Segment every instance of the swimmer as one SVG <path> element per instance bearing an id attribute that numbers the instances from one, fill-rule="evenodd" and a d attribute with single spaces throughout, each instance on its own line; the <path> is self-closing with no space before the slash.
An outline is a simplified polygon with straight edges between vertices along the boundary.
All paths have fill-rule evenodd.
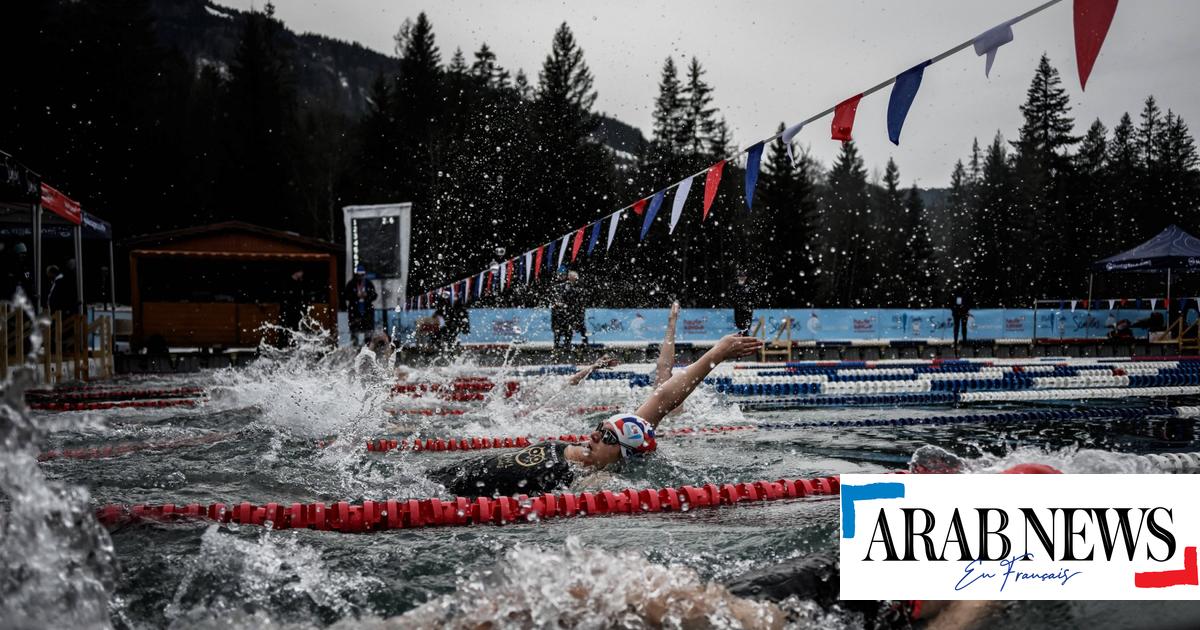
<path id="1" fill-rule="evenodd" d="M 533 445 L 516 452 L 470 460 L 432 471 L 428 476 L 441 484 L 452 494 L 464 497 L 530 495 L 553 492 L 568 486 L 580 475 L 603 469 L 617 462 L 650 454 L 656 450 L 655 431 L 665 416 L 679 406 L 717 365 L 725 361 L 756 353 L 763 343 L 760 339 L 729 334 L 696 361 L 658 386 L 634 414 L 618 414 L 600 422 L 584 446 L 562 442 L 546 442 Z"/>

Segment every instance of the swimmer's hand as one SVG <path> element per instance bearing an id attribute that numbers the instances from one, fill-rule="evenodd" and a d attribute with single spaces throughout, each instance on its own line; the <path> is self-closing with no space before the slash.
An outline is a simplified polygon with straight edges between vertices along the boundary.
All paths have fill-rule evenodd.
<path id="1" fill-rule="evenodd" d="M 722 338 L 714 347 L 714 351 L 717 357 L 724 361 L 749 355 L 759 351 L 763 347 L 763 342 L 760 338 L 744 336 L 737 334 L 730 334 Z"/>
<path id="2" fill-rule="evenodd" d="M 680 304 L 677 300 L 672 303 L 670 309 L 669 318 L 673 321 L 677 320 L 681 309 Z"/>
<path id="3" fill-rule="evenodd" d="M 611 355 L 605 354 L 600 357 L 592 366 L 595 369 L 604 369 L 613 367 L 619 364 L 619 361 Z"/>

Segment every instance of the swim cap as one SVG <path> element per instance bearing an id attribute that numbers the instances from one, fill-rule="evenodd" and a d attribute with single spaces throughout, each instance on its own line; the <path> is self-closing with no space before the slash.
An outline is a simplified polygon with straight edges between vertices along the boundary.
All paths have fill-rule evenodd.
<path id="1" fill-rule="evenodd" d="M 653 428 L 641 417 L 634 415 L 622 415 L 618 414 L 609 418 L 602 423 L 600 427 L 612 430 L 617 437 L 623 457 L 627 458 L 636 455 L 642 455 L 655 451 L 657 446 Z"/>
<path id="2" fill-rule="evenodd" d="M 1016 465 L 1002 472 L 1001 474 L 1062 474 L 1062 471 L 1045 464 L 1035 463 L 1025 463 Z"/>

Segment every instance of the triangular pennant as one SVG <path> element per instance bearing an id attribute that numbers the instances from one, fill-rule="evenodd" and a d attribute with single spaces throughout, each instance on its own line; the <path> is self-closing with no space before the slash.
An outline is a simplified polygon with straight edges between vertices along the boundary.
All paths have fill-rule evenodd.
<path id="1" fill-rule="evenodd" d="M 572 247 L 571 262 L 574 263 L 576 259 L 583 242 L 585 228 L 581 227 L 576 231 Z"/>
<path id="2" fill-rule="evenodd" d="M 507 267 L 506 280 L 504 285 L 507 289 L 512 282 L 514 275 L 514 259 L 508 259 L 506 267 Z"/>
<path id="3" fill-rule="evenodd" d="M 781 136 L 781 140 L 785 146 L 790 160 L 794 163 L 795 159 L 792 149 L 792 143 L 795 136 L 800 132 L 803 127 L 803 123 L 796 123 L 785 130 Z"/>
<path id="4" fill-rule="evenodd" d="M 1157 302 L 1158 301 L 1156 298 L 1152 298 L 1150 299 L 1149 300 L 1150 306 L 1150 310 L 1152 311 L 1156 310 Z"/>
<path id="5" fill-rule="evenodd" d="M 1089 301 L 1085 299 L 1081 300 L 1080 304 L 1081 308 L 1085 309 L 1089 309 Z"/>
<path id="6" fill-rule="evenodd" d="M 665 193 L 665 189 L 659 191 L 653 195 L 649 206 L 649 210 L 644 219 L 639 239 L 643 241 L 664 200 Z"/>
<path id="7" fill-rule="evenodd" d="M 540 278 L 540 274 L 542 267 L 544 251 L 545 251 L 545 246 L 539 246 L 536 251 L 533 269 L 534 273 L 534 278 L 536 279 Z"/>
<path id="8" fill-rule="evenodd" d="M 688 177 L 679 184 L 675 192 L 669 226 L 669 233 L 673 233 L 681 215 L 682 211 L 691 188 L 693 177 Z"/>
<path id="9" fill-rule="evenodd" d="M 617 212 L 612 215 L 607 234 L 607 240 L 606 251 L 611 248 L 611 246 L 617 227 L 618 222 L 621 216 L 621 212 Z"/>
<path id="10" fill-rule="evenodd" d="M 489 269 L 486 273 L 485 291 L 490 294 L 495 292 L 495 288 L 493 283 L 495 274 L 494 271 Z"/>
<path id="11" fill-rule="evenodd" d="M 639 216 L 643 215 L 648 203 L 648 199 L 642 198 L 632 204 L 632 209 L 635 214 Z"/>
<path id="12" fill-rule="evenodd" d="M 598 221 L 594 223 L 593 222 L 586 254 L 591 255 L 598 241 L 601 229 L 601 221 Z"/>
<path id="13" fill-rule="evenodd" d="M 557 240 L 553 240 L 546 245 L 548 249 L 546 260 L 546 269 L 548 273 L 550 273 L 552 279 L 556 272 L 555 263 L 555 255 Z"/>
<path id="14" fill-rule="evenodd" d="M 715 197 L 722 176 L 725 160 L 721 160 L 709 168 L 706 175 L 702 221 L 706 220 Z"/>
<path id="15" fill-rule="evenodd" d="M 999 47 L 1012 41 L 1014 37 L 1011 25 L 1008 21 L 990 29 L 976 37 L 973 41 L 974 48 L 977 55 L 986 55 L 985 76 L 990 77 L 990 72 Z"/>
<path id="16" fill-rule="evenodd" d="M 748 212 L 752 209 L 753 196 L 759 173 L 762 152 L 763 150 L 763 142 L 759 142 L 747 149 L 747 156 L 745 178 L 745 199 Z"/>
<path id="17" fill-rule="evenodd" d="M 503 264 L 499 265 L 498 272 L 499 276 L 498 281 L 498 286 L 502 289 L 508 286 L 509 267 L 508 267 L 507 261 Z"/>
<path id="18" fill-rule="evenodd" d="M 1163 303 L 1164 310 L 1165 309 L 1170 309 L 1170 298 L 1164 298 Z"/>
<path id="19" fill-rule="evenodd" d="M 831 135 L 833 140 L 838 140 L 845 142 L 852 140 L 852 131 L 858 105 L 863 95 L 861 93 L 845 100 L 835 106 L 833 119 L 831 125 Z"/>
<path id="20" fill-rule="evenodd" d="M 567 233 L 562 238 L 558 250 L 558 257 L 556 270 L 559 270 L 563 268 L 563 263 L 571 234 Z"/>
<path id="21" fill-rule="evenodd" d="M 924 70 L 932 62 L 927 60 L 898 75 L 890 95 L 887 113 L 887 122 L 889 139 L 895 144 L 899 146 L 899 137 L 905 120 L 921 84 Z"/>
<path id="22" fill-rule="evenodd" d="M 449 288 L 449 300 L 451 305 L 455 305 L 457 296 L 456 293 L 456 283 L 452 283 Z"/>
<path id="23" fill-rule="evenodd" d="M 1075 312 L 1076 308 L 1077 302 L 1076 300 L 1070 300 L 1070 308 L 1071 312 Z"/>
<path id="24" fill-rule="evenodd" d="M 524 270 L 525 280 L 527 284 L 531 282 L 533 269 L 532 261 L 533 253 L 533 249 L 524 253 Z"/>
<path id="25" fill-rule="evenodd" d="M 476 289 L 476 298 L 482 297 L 484 288 L 484 279 L 487 272 L 481 272 L 477 278 Z"/>
<path id="26" fill-rule="evenodd" d="M 1117 300 L 1113 299 L 1109 299 L 1108 302 L 1108 310 L 1114 310 Z"/>
<path id="27" fill-rule="evenodd" d="M 1082 89 L 1086 89 L 1087 82 L 1111 24 L 1119 0 L 1074 0 L 1074 29 L 1077 66 Z"/>

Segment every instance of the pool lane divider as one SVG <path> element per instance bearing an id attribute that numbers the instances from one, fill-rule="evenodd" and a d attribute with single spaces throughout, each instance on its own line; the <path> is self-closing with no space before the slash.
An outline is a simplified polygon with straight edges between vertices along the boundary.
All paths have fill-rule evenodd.
<path id="1" fill-rule="evenodd" d="M 168 398 L 170 399 L 109 401 L 93 402 L 27 402 L 29 409 L 55 411 L 91 411 L 130 408 L 151 408 L 192 407 L 204 401 L 200 398 Z"/>
<path id="2" fill-rule="evenodd" d="M 839 495 L 841 480 L 836 476 L 808 479 L 786 479 L 728 484 L 687 485 L 655 489 L 543 494 L 536 496 L 424 499 L 324 503 L 210 504 L 166 505 L 103 505 L 95 511 L 98 521 L 109 527 L 145 520 L 159 521 L 202 520 L 245 525 L 269 526 L 275 529 L 310 529 L 351 533 L 365 533 L 401 529 L 490 524 L 530 523 L 572 517 L 669 512 L 686 512 L 696 509 L 729 506 L 745 502 L 773 501 Z"/>
<path id="3" fill-rule="evenodd" d="M 214 433 L 199 436 L 166 441 L 148 442 L 130 442 L 97 447 L 75 448 L 67 448 L 42 452 L 38 456 L 38 461 L 47 461 L 57 459 L 98 459 L 121 456 L 135 452 L 169 450 L 211 444 L 235 438 L 235 434 L 227 433 Z"/>
<path id="4" fill-rule="evenodd" d="M 48 403 L 57 402 L 62 403 L 135 400 L 187 397 L 198 397 L 207 393 L 204 387 L 178 387 L 172 388 L 138 389 L 100 388 L 53 390 L 34 389 L 25 392 L 26 398 L 33 401 Z"/>
<path id="5" fill-rule="evenodd" d="M 965 414 L 874 419 L 815 421 L 788 423 L 762 423 L 755 425 L 715 425 L 696 428 L 685 428 L 662 432 L 657 438 L 688 437 L 702 437 L 740 431 L 793 430 L 815 428 L 862 428 L 892 426 L 942 425 L 993 423 L 1010 423 L 1099 419 L 1103 418 L 1128 419 L 1141 419 L 1148 415 L 1194 418 L 1200 415 L 1200 407 L 1182 406 L 1178 407 L 1152 406 L 1148 407 L 1110 407 L 1079 409 L 1048 409 L 1002 412 L 983 414 Z M 378 438 L 368 440 L 366 446 L 367 452 L 386 452 L 394 450 L 423 452 L 465 451 L 510 448 L 523 448 L 537 442 L 560 441 L 571 443 L 587 443 L 589 434 L 566 434 L 558 436 L 533 437 L 529 436 L 406 439 Z M 332 439 L 317 443 L 319 447 L 330 444 Z"/>

